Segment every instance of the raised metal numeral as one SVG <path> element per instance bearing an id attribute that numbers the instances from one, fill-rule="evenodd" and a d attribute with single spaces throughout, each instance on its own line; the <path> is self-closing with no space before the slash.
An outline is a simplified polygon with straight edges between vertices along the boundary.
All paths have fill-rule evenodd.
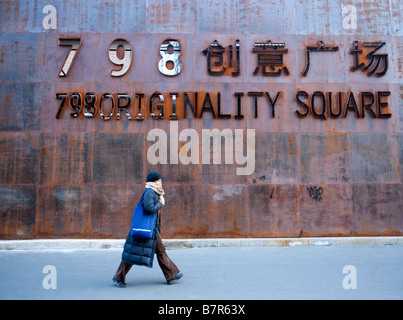
<path id="1" fill-rule="evenodd" d="M 125 40 L 121 39 L 116 39 L 111 45 L 109 49 L 109 57 L 110 61 L 116 65 L 122 67 L 118 70 L 112 70 L 111 75 L 111 76 L 116 77 L 120 77 L 126 74 L 129 70 L 131 66 L 132 62 L 132 49 L 130 44 Z M 124 53 L 122 58 L 121 59 L 118 55 L 118 49 L 121 45 L 124 49 Z"/>
<path id="2" fill-rule="evenodd" d="M 76 57 L 78 52 L 81 48 L 82 40 L 81 38 L 60 38 L 58 42 L 59 46 L 71 46 L 71 48 L 70 52 L 67 57 L 63 66 L 59 73 L 59 77 L 66 77 Z"/>
<path id="3" fill-rule="evenodd" d="M 181 54 L 181 46 L 179 42 L 175 40 L 165 40 L 161 46 L 160 50 L 160 54 L 162 57 L 158 65 L 159 69 L 161 73 L 167 76 L 174 76 L 178 75 L 181 71 L 183 66 L 182 67 L 182 62 L 179 58 Z M 171 62 L 171 69 L 166 65 Z"/>

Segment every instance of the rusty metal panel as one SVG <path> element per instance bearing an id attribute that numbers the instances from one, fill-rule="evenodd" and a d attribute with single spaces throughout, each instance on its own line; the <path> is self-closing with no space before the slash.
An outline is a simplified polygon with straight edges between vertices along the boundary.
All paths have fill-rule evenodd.
<path id="1" fill-rule="evenodd" d="M 163 233 L 166 238 L 351 236 L 403 235 L 403 121 L 402 0 L 331 1 L 327 0 L 165 0 L 92 1 L 76 0 L 0 0 L 0 239 L 52 238 L 124 238 L 128 232 L 132 211 L 142 192 L 148 170 L 159 170 L 164 174 L 167 204 L 163 211 Z M 231 133 L 215 149 L 212 141 L 203 142 L 203 130 Z M 165 133 L 166 145 L 150 158 L 149 154 L 158 139 L 150 140 L 150 133 Z M 233 141 L 232 148 L 226 150 L 226 141 Z M 248 130 L 255 133 L 248 138 Z"/>

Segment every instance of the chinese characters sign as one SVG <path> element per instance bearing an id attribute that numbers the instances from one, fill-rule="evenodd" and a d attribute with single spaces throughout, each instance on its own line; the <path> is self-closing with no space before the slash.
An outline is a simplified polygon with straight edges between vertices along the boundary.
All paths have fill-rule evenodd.
<path id="1" fill-rule="evenodd" d="M 113 94 L 109 93 L 96 94 L 91 92 L 85 94 L 73 93 L 57 93 L 56 98 L 62 101 L 55 118 L 60 119 L 66 106 L 73 110 L 72 117 L 82 115 L 87 118 L 97 117 L 107 121 L 113 119 L 120 120 L 122 111 L 129 120 L 144 120 L 144 109 L 149 109 L 149 115 L 155 119 L 179 120 L 177 110 L 181 108 L 183 117 L 187 118 L 187 109 L 191 110 L 196 118 L 202 118 L 205 112 L 210 112 L 215 119 L 230 119 L 233 115 L 221 113 L 221 92 L 212 93 L 192 92 L 171 92 L 164 94 L 156 92 L 148 96 L 140 91 L 134 94 L 122 93 Z M 291 73 L 290 67 L 287 63 L 285 57 L 294 53 L 289 50 L 286 43 L 275 43 L 270 40 L 254 43 L 253 47 L 246 50 L 256 57 L 256 67 L 252 70 L 242 66 L 241 52 L 244 48 L 240 40 L 230 43 L 221 43 L 214 39 L 206 49 L 194 53 L 205 59 L 208 76 L 214 77 L 238 77 L 244 73 L 249 73 L 254 77 L 289 77 Z M 392 94 L 388 91 L 372 92 L 368 91 L 357 93 L 350 92 L 328 93 L 318 91 L 311 94 L 301 89 L 295 95 L 296 108 L 295 113 L 300 119 L 310 115 L 317 119 L 325 120 L 329 118 L 346 118 L 351 112 L 359 118 L 365 118 L 367 113 L 374 118 L 386 119 L 392 116 L 389 112 L 387 98 Z M 364 42 L 354 41 L 347 50 L 351 58 L 350 73 L 360 71 L 367 76 L 380 78 L 386 75 L 389 67 L 388 54 L 384 52 L 386 42 Z M 167 39 L 160 44 L 159 51 L 161 59 L 155 62 L 156 66 L 155 70 L 168 77 L 177 77 L 182 71 L 185 65 L 181 59 L 182 53 L 181 41 L 176 39 Z M 107 58 L 117 67 L 110 71 L 111 76 L 117 78 L 127 74 L 136 58 L 131 43 L 124 39 L 116 39 L 109 45 Z M 258 108 L 259 98 L 265 96 L 271 108 L 272 119 L 276 117 L 276 109 L 281 99 L 281 92 L 275 93 L 251 91 L 247 92 L 235 92 L 236 108 L 235 119 L 240 120 L 244 118 L 242 111 L 243 96 L 251 97 L 254 109 L 254 117 L 258 118 Z M 315 63 L 318 55 L 331 55 L 341 50 L 341 46 L 333 46 L 320 41 L 316 45 L 305 46 L 305 66 L 299 73 L 301 78 L 308 78 L 311 66 Z M 60 38 L 58 46 L 70 46 L 70 51 L 59 73 L 59 78 L 67 77 L 84 42 L 83 38 Z M 108 114 L 103 113 L 105 104 L 109 104 Z M 166 114 L 166 103 L 170 105 L 170 115 Z M 128 111 L 133 105 L 133 116 Z"/>

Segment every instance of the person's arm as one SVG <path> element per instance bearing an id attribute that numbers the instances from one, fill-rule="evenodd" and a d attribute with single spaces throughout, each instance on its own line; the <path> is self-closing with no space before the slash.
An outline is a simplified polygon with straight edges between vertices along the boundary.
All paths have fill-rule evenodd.
<path id="1" fill-rule="evenodd" d="M 154 192 L 153 190 L 149 188 L 149 189 L 146 190 L 143 201 L 143 205 L 146 212 L 150 214 L 153 214 L 157 212 L 162 209 L 162 205 L 160 202 L 156 202 L 156 196 L 158 197 Z"/>

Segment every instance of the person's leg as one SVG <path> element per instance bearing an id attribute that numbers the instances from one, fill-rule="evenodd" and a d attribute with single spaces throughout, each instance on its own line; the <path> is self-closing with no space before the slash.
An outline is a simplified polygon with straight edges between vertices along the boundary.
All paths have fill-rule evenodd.
<path id="1" fill-rule="evenodd" d="M 113 281 L 117 283 L 118 285 L 121 284 L 125 285 L 126 287 L 125 279 L 128 272 L 129 272 L 133 265 L 127 263 L 123 261 L 122 260 L 116 272 L 114 278 L 113 276 Z"/>
<path id="2" fill-rule="evenodd" d="M 159 234 L 158 233 L 156 249 L 157 259 L 161 269 L 167 281 L 173 280 L 176 276 L 180 274 L 180 272 L 178 268 L 168 256 L 166 253 L 166 249 Z"/>

